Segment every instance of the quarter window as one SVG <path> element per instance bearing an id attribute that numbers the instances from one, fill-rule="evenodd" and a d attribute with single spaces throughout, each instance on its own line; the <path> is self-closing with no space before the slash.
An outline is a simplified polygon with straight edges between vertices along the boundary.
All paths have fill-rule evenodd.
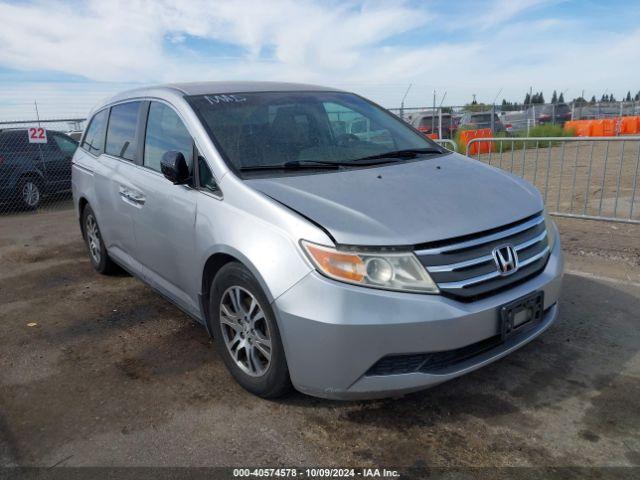
<path id="1" fill-rule="evenodd" d="M 81 146 L 82 148 L 95 155 L 100 155 L 104 150 L 105 134 L 108 114 L 108 110 L 106 109 L 96 113 L 90 123 Z"/>
<path id="2" fill-rule="evenodd" d="M 139 110 L 141 102 L 131 102 L 112 107 L 108 125 L 106 145 L 105 153 L 123 158 L 134 162 L 137 145 L 136 140 L 136 130 Z"/>
<path id="3" fill-rule="evenodd" d="M 216 183 L 212 173 L 205 160 L 203 157 L 199 156 L 198 159 L 198 170 L 199 182 L 200 188 L 217 194 L 221 193 Z"/>
<path id="4" fill-rule="evenodd" d="M 144 166 L 160 172 L 160 164 L 162 156 L 169 151 L 177 151 L 183 154 L 189 168 L 191 170 L 193 159 L 193 142 L 189 133 L 177 113 L 170 107 L 165 104 L 158 102 L 152 102 L 150 105 L 147 123 L 144 153 Z"/>

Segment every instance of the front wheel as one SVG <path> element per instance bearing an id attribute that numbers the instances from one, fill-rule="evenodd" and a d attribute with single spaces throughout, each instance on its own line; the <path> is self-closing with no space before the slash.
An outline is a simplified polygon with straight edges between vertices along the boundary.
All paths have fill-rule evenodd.
<path id="1" fill-rule="evenodd" d="M 247 268 L 235 261 L 222 267 L 211 284 L 209 313 L 215 342 L 227 368 L 238 383 L 252 393 L 264 398 L 277 398 L 290 391 L 291 385 L 285 355 L 275 317 L 270 305 L 259 284 Z"/>

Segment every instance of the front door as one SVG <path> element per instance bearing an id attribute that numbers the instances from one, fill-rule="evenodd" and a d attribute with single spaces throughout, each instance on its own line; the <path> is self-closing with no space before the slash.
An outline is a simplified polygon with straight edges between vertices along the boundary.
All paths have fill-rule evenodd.
<path id="1" fill-rule="evenodd" d="M 160 160 L 166 151 L 181 151 L 193 171 L 193 140 L 177 113 L 167 104 L 160 102 L 149 102 L 142 163 L 129 178 L 141 195 L 142 206 L 134 212 L 134 231 L 136 239 L 136 257 L 144 266 L 146 278 L 153 286 L 172 299 L 183 308 L 197 315 L 199 311 L 197 295 L 200 276 L 195 255 L 195 226 L 198 191 L 187 185 L 174 185 L 160 173 Z"/>

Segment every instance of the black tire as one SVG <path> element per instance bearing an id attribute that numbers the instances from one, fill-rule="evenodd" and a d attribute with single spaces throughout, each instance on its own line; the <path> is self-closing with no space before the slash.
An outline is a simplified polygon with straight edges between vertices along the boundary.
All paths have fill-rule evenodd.
<path id="1" fill-rule="evenodd" d="M 26 210 L 36 210 L 41 205 L 43 192 L 42 189 L 42 184 L 37 178 L 30 176 L 22 178 L 18 184 L 18 188 L 16 194 L 22 208 Z"/>
<path id="2" fill-rule="evenodd" d="M 119 271 L 119 267 L 110 258 L 102 240 L 99 227 L 94 213 L 90 206 L 86 205 L 82 212 L 81 224 L 83 237 L 88 250 L 90 261 L 95 270 L 102 274 L 109 275 Z M 95 224 L 95 230 L 92 229 Z"/>
<path id="3" fill-rule="evenodd" d="M 217 347 L 229 372 L 240 385 L 251 393 L 263 398 L 277 398 L 289 393 L 292 388 L 288 368 L 282 343 L 274 313 L 258 282 L 246 267 L 236 261 L 223 266 L 216 275 L 210 288 L 209 315 L 209 325 Z M 255 316 L 260 318 L 253 323 L 245 318 L 246 337 L 239 338 L 242 333 L 221 322 L 221 303 L 231 298 L 232 292 L 243 291 L 240 303 L 246 306 L 251 300 L 251 295 L 257 302 L 257 308 L 262 309 L 263 317 L 254 307 Z M 250 364 L 248 350 L 253 347 L 249 344 L 254 341 L 254 351 L 257 356 L 257 364 L 266 359 L 256 346 L 269 336 L 270 342 L 270 358 L 264 372 L 257 374 L 250 374 L 246 365 L 242 367 L 238 363 L 243 364 L 242 348 L 238 348 L 239 362 L 233 357 L 226 340 L 231 336 L 229 332 L 238 333 L 238 342 L 244 342 L 245 364 Z M 238 319 L 238 325 L 243 323 Z M 256 332 L 261 330 L 261 336 Z"/>

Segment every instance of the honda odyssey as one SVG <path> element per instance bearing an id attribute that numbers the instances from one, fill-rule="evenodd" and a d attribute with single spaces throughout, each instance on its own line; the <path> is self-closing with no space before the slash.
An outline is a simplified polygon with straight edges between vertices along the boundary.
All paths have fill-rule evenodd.
<path id="1" fill-rule="evenodd" d="M 293 387 L 310 395 L 339 399 L 375 398 L 412 392 L 449 380 L 499 359 L 540 335 L 556 319 L 564 263 L 557 228 L 545 213 L 540 194 L 532 185 L 510 174 L 442 148 L 388 111 L 357 95 L 329 88 L 295 84 L 259 82 L 206 82 L 144 88 L 117 95 L 94 110 L 73 160 L 73 194 L 81 229 L 94 268 L 105 275 L 120 267 L 142 280 L 206 327 L 231 375 L 247 390 L 262 397 L 278 397 Z"/>

